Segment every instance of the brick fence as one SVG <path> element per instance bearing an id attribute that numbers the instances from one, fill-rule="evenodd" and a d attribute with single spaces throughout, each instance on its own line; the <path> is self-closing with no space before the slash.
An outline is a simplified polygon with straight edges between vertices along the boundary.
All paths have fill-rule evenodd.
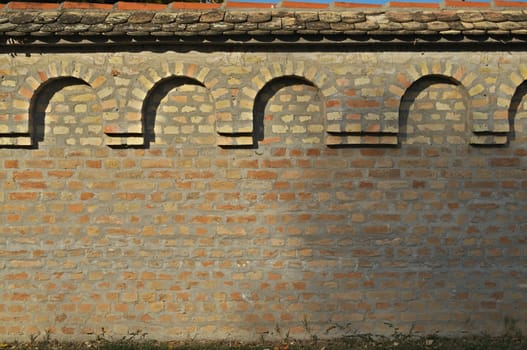
<path id="1" fill-rule="evenodd" d="M 296 337 L 330 337 L 350 332 L 392 333 L 394 327 L 426 333 L 500 332 L 507 318 L 526 331 L 527 287 L 527 61 L 521 35 L 494 40 L 484 33 L 475 39 L 468 34 L 435 40 L 437 33 L 414 29 L 411 40 L 365 37 L 366 48 L 356 33 L 333 33 L 345 39 L 301 33 L 292 40 L 269 33 L 252 33 L 258 40 L 234 37 L 217 45 L 210 37 L 189 36 L 186 45 L 143 43 L 139 34 L 101 42 L 52 33 L 45 43 L 21 34 L 21 24 L 42 32 L 38 18 L 53 18 L 53 12 L 4 9 L 0 16 L 6 42 L 0 60 L 0 339 L 23 339 L 47 331 L 60 339 L 85 339 L 104 330 L 116 338 L 139 329 L 155 339 L 257 339 L 261 336 L 279 336 L 277 329 Z M 521 10 L 488 12 L 415 12 L 411 18 L 428 17 L 419 23 L 440 27 L 447 15 L 461 17 L 464 24 L 485 22 L 479 30 L 491 27 L 489 16 L 504 30 L 525 30 L 526 16 Z M 386 19 L 384 12 L 313 12 L 296 12 L 295 23 L 316 15 L 318 23 L 334 23 L 330 18 L 364 18 L 363 23 L 377 23 L 375 30 L 403 22 L 404 12 Z M 88 18 L 120 18 L 156 18 L 153 13 L 98 10 L 103 12 L 81 14 L 78 23 Z M 211 23 L 228 23 L 229 11 L 208 15 Z M 261 22 L 272 26 L 276 12 L 258 12 Z M 255 14 L 250 9 L 231 14 L 236 23 Z M 178 13 L 178 20 L 199 13 L 191 10 Z"/>

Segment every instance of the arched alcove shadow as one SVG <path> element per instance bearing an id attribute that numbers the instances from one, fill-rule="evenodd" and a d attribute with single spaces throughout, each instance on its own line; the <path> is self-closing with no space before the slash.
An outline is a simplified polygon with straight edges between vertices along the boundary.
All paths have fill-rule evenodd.
<path id="1" fill-rule="evenodd" d="M 461 83 L 454 78 L 442 75 L 428 75 L 420 78 L 410 85 L 401 98 L 399 109 L 399 136 L 398 145 L 400 146 L 408 141 L 409 131 L 408 121 L 412 107 L 416 102 L 420 94 L 426 90 L 436 85 L 449 85 L 461 92 L 465 108 L 465 112 L 462 121 L 465 125 L 465 130 L 464 132 L 468 134 L 470 119 L 469 121 L 470 111 L 469 96 L 466 90 Z M 438 99 L 434 102 L 441 102 L 441 99 Z"/>
<path id="2" fill-rule="evenodd" d="M 260 90 L 255 98 L 253 109 L 253 147 L 258 147 L 259 142 L 263 141 L 265 137 L 265 131 L 264 120 L 266 119 L 265 112 L 267 106 L 269 102 L 281 89 L 298 85 L 304 85 L 318 89 L 317 90 L 317 99 L 321 100 L 320 91 L 316 85 L 303 77 L 292 75 L 275 78 L 266 83 L 262 89 Z"/>
<path id="3" fill-rule="evenodd" d="M 142 110 L 142 122 L 144 142 L 144 147 L 149 148 L 151 143 L 156 141 L 155 126 L 156 122 L 157 112 L 162 100 L 173 90 L 185 85 L 192 85 L 207 88 L 202 83 L 195 79 L 184 76 L 172 76 L 163 79 L 154 85 L 154 86 L 148 93 L 143 103 Z"/>
<path id="4" fill-rule="evenodd" d="M 508 111 L 509 135 L 509 140 L 513 140 L 516 138 L 516 134 L 515 121 L 518 113 L 521 108 L 522 101 L 526 97 L 527 93 L 527 79 L 517 87 L 513 96 L 511 100 L 510 105 Z"/>
<path id="5" fill-rule="evenodd" d="M 90 86 L 88 83 L 80 79 L 73 77 L 59 77 L 50 79 L 38 87 L 31 99 L 29 110 L 29 130 L 31 138 L 31 142 L 32 148 L 38 148 L 38 143 L 44 141 L 45 135 L 45 128 L 46 110 L 50 102 L 54 95 L 63 89 L 68 87 L 77 85 Z"/>

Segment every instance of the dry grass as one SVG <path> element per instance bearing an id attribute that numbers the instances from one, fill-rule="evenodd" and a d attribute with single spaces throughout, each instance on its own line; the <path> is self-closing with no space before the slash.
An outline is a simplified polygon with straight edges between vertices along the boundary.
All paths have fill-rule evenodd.
<path id="1" fill-rule="evenodd" d="M 323 340 L 313 339 L 308 341 L 304 340 L 260 341 L 252 343 L 246 343 L 231 341 L 224 341 L 208 342 L 195 340 L 189 341 L 167 342 L 160 342 L 149 340 L 145 337 L 130 336 L 117 340 L 109 340 L 99 337 L 93 340 L 85 342 L 60 342 L 49 337 L 42 339 L 32 339 L 27 342 L 16 342 L 5 344 L 0 344 L 0 350 L 367 350 L 518 350 L 527 350 L 527 338 L 520 333 L 497 336 L 484 335 L 459 337 L 421 336 L 416 336 L 409 334 L 396 334 L 390 337 L 365 334 L 348 336 L 329 340 Z"/>

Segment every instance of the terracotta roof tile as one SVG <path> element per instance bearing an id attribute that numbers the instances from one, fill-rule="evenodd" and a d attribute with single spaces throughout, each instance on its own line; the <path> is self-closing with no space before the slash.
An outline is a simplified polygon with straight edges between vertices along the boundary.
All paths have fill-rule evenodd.
<path id="1" fill-rule="evenodd" d="M 81 2 L 83 3 L 78 2 L 66 1 L 67 2 L 63 2 L 62 7 L 64 9 L 86 9 L 105 10 L 109 10 L 113 9 L 113 5 L 111 4 L 92 3 L 86 2 Z"/>

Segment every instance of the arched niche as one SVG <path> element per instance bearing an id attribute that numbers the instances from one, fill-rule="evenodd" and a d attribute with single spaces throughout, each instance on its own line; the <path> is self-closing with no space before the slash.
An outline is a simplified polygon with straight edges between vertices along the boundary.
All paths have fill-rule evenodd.
<path id="1" fill-rule="evenodd" d="M 184 143 L 203 145 L 210 145 L 215 143 L 214 132 L 215 114 L 213 98 L 203 83 L 193 78 L 182 76 L 171 76 L 160 81 L 149 91 L 143 103 L 142 116 L 144 147 L 150 147 L 151 143 L 165 144 Z"/>
<path id="2" fill-rule="evenodd" d="M 525 132 L 527 129 L 527 80 L 525 80 L 516 88 L 514 93 L 511 99 L 507 114 L 510 130 L 509 135 L 511 140 L 525 140 L 527 136 Z"/>
<path id="3" fill-rule="evenodd" d="M 391 119 L 392 113 L 389 108 L 393 101 L 400 101 L 408 88 L 423 77 L 434 77 L 441 76 L 451 80 L 457 85 L 462 86 L 466 92 L 468 109 L 468 114 L 467 119 L 469 122 L 470 132 L 467 136 L 471 145 L 500 145 L 506 142 L 506 137 L 502 134 L 508 132 L 509 124 L 504 122 L 499 113 L 493 113 L 489 108 L 493 100 L 493 96 L 489 93 L 490 89 L 487 82 L 482 79 L 482 76 L 462 65 L 459 65 L 448 60 L 441 61 L 421 61 L 409 66 L 404 70 L 398 73 L 387 85 L 387 89 L 384 109 Z M 395 131 L 399 131 L 397 126 Z"/>
<path id="4" fill-rule="evenodd" d="M 50 145 L 71 146 L 87 145 L 98 146 L 103 145 L 102 130 L 102 109 L 97 94 L 87 82 L 78 78 L 69 76 L 65 77 L 50 78 L 38 87 L 30 100 L 29 111 L 29 131 L 32 147 L 38 148 L 40 143 L 45 142 Z"/>
<path id="5" fill-rule="evenodd" d="M 282 144 L 295 144 L 310 145 L 323 143 L 325 125 L 323 100 L 319 89 L 314 83 L 300 76 L 291 75 L 272 79 L 260 90 L 255 98 L 253 109 L 253 146 L 256 147 L 260 144 L 278 142 Z"/>
<path id="6" fill-rule="evenodd" d="M 218 111 L 217 128 L 218 136 L 218 145 L 225 147 L 255 147 L 255 115 L 257 100 L 257 95 L 271 82 L 276 83 L 275 79 L 295 79 L 304 84 L 317 86 L 323 107 L 322 118 L 326 121 L 330 114 L 334 119 L 338 119 L 343 115 L 342 111 L 335 106 L 326 107 L 325 101 L 338 98 L 339 92 L 334 83 L 335 79 L 331 73 L 324 70 L 317 64 L 299 60 L 290 60 L 286 58 L 266 66 L 258 67 L 254 75 L 243 88 L 229 106 L 230 110 L 225 113 Z M 324 135 L 325 142 L 328 135 Z"/>
<path id="7" fill-rule="evenodd" d="M 401 98 L 399 109 L 399 144 L 457 145 L 467 144 L 470 133 L 470 109 L 468 93 L 459 81 L 451 77 L 436 74 L 432 74 L 420 78 L 410 85 Z"/>
<path id="8" fill-rule="evenodd" d="M 218 112 L 218 105 L 223 106 L 227 97 L 223 90 L 218 88 L 218 79 L 215 72 L 209 68 L 192 63 L 176 62 L 153 62 L 151 67 L 141 72 L 128 87 L 126 109 L 119 111 L 119 117 L 111 120 L 105 120 L 104 132 L 107 136 L 107 143 L 115 148 L 124 148 L 128 147 L 139 148 L 149 147 L 153 140 L 152 130 L 148 131 L 151 135 L 145 136 L 145 127 L 149 127 L 151 116 L 158 113 L 150 111 L 148 105 L 156 104 L 163 105 L 162 101 L 156 96 L 164 92 L 169 94 L 171 84 L 179 85 L 178 80 L 185 82 L 182 86 L 193 86 L 200 89 L 206 89 L 207 93 L 201 92 L 196 95 L 207 96 L 212 99 L 214 120 Z M 156 133 L 155 138 L 156 143 L 163 141 L 159 138 L 162 133 Z"/>
<path id="9" fill-rule="evenodd" d="M 502 120 L 501 133 L 501 138 L 505 143 L 515 139 L 522 138 L 523 132 L 525 128 L 524 124 L 526 106 L 525 105 L 525 97 L 527 93 L 527 64 L 521 63 L 517 65 L 517 70 L 503 77 L 503 79 L 496 87 L 497 102 L 498 110 L 494 113 Z"/>
<path id="10" fill-rule="evenodd" d="M 21 82 L 16 92 L 12 94 L 11 112 L 5 133 L 0 134 L 0 148 L 36 148 L 43 137 L 42 127 L 43 117 L 47 112 L 42 107 L 42 103 L 48 103 L 52 97 L 63 89 L 72 91 L 78 89 L 84 90 L 81 94 L 90 94 L 89 99 L 97 102 L 92 104 L 102 119 L 115 119 L 115 109 L 116 103 L 112 87 L 112 78 L 107 76 L 92 65 L 79 59 L 73 60 L 63 60 L 36 62 Z M 103 124 L 85 120 L 86 124 L 93 123 L 88 134 L 82 135 L 81 125 L 77 131 L 78 141 L 82 144 L 100 144 L 99 137 L 94 135 Z M 51 133 L 46 136 L 50 141 Z M 83 115 L 81 111 L 76 115 Z"/>

